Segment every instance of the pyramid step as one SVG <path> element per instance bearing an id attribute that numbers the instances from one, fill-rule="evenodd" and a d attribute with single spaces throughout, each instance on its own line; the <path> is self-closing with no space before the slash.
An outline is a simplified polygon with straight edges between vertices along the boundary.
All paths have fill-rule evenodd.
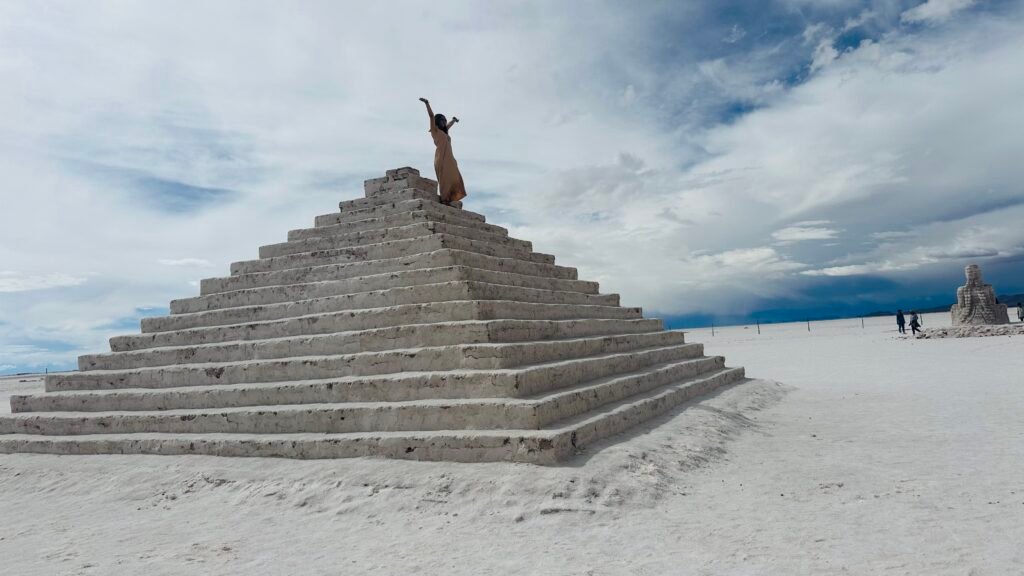
<path id="1" fill-rule="evenodd" d="M 182 314 L 144 318 L 140 321 L 143 333 L 170 331 L 192 328 L 234 324 L 271 320 L 331 312 L 433 302 L 460 300 L 506 300 L 558 304 L 583 304 L 617 306 L 620 300 L 616 294 L 586 294 L 578 292 L 557 291 L 460 280 L 434 284 L 426 284 L 273 304 L 239 307 Z"/>
<path id="2" fill-rule="evenodd" d="M 355 210 L 349 210 L 316 216 L 313 223 L 316 228 L 355 222 L 418 210 L 427 210 L 434 213 L 456 215 L 460 218 L 480 222 L 485 222 L 486 218 L 480 214 L 440 204 L 437 199 L 410 199 L 381 204 Z"/>
<path id="3" fill-rule="evenodd" d="M 342 214 L 352 211 L 358 211 L 377 207 L 390 205 L 399 202 L 411 200 L 426 200 L 440 203 L 438 192 L 408 187 L 399 187 L 378 193 L 372 197 L 365 197 L 339 202 L 339 209 Z"/>
<path id="4" fill-rule="evenodd" d="M 650 370 L 606 379 L 536 398 L 522 399 L 499 398 L 424 400 L 397 402 L 362 402 L 151 411 L 21 413 L 0 418 L 0 434 L 38 434 L 49 435 L 151 433 L 241 433 L 260 434 L 339 433 L 378 431 L 400 431 L 514 429 L 539 429 L 553 422 L 579 416 L 605 405 L 675 382 L 692 379 L 696 376 L 723 368 L 722 358 L 700 358 L 656 367 Z"/>
<path id="5" fill-rule="evenodd" d="M 385 259 L 422 254 L 448 248 L 505 258 L 515 258 L 545 264 L 554 264 L 554 257 L 550 255 L 535 253 L 507 244 L 501 244 L 445 234 L 434 234 L 426 236 L 359 246 L 303 253 L 231 263 L 231 275 L 237 275 L 322 265 Z"/>
<path id="6" fill-rule="evenodd" d="M 532 243 L 508 237 L 506 231 L 500 234 L 485 230 L 432 221 L 424 221 L 403 226 L 310 238 L 263 246 L 259 248 L 260 259 L 325 251 L 351 247 L 356 247 L 404 239 L 415 239 L 434 234 L 446 234 L 490 243 L 499 246 L 505 246 L 526 252 L 532 251 Z"/>
<path id="7" fill-rule="evenodd" d="M 717 389 L 742 380 L 746 374 L 743 368 L 722 368 L 698 377 L 640 393 L 620 401 L 608 404 L 595 411 L 554 423 L 548 427 L 552 433 L 561 433 L 560 438 L 569 440 L 574 452 L 585 448 L 602 439 L 622 432 L 658 416 L 688 401 L 709 394 Z M 571 452 L 562 456 L 562 460 L 568 456 Z"/>
<path id="8" fill-rule="evenodd" d="M 551 464 L 564 460 L 601 439 L 621 432 L 661 414 L 691 399 L 742 379 L 744 370 L 738 368 L 721 370 L 700 378 L 671 385 L 606 406 L 602 409 L 541 430 L 458 430 L 436 431 L 370 432 L 339 434 L 199 434 L 195 433 L 171 434 L 108 434 L 61 436 L 45 436 L 30 434 L 13 434 L 0 436 L 0 453 L 28 452 L 58 454 L 148 454 L 171 455 L 195 454 L 243 457 L 279 457 L 311 459 L 375 456 L 418 460 L 439 460 L 473 462 L 492 461 L 512 461 Z"/>
<path id="9" fill-rule="evenodd" d="M 205 295 L 257 288 L 354 278 L 407 270 L 458 265 L 482 269 L 567 280 L 577 280 L 577 269 L 549 264 L 542 264 L 520 259 L 495 257 L 461 250 L 442 249 L 427 253 L 388 259 L 325 265 L 206 279 L 201 281 L 201 295 Z"/>
<path id="10" fill-rule="evenodd" d="M 127 388 L 169 388 L 173 387 L 306 380 L 345 376 L 370 375 L 409 371 L 427 371 L 469 369 L 497 369 L 653 347 L 661 347 L 685 343 L 682 332 L 664 331 L 634 334 L 599 336 L 573 339 L 508 343 L 486 343 L 366 352 L 353 354 L 295 357 L 267 360 L 187 364 L 119 370 L 100 370 L 49 375 L 45 385 L 47 391 L 92 390 Z"/>
<path id="11" fill-rule="evenodd" d="M 600 288 L 596 282 L 555 279 L 461 266 L 447 266 L 442 267 L 392 272 L 347 279 L 268 287 L 222 293 L 170 301 L 170 314 L 180 314 L 238 307 L 272 304 L 394 288 L 463 280 L 588 294 L 597 294 Z"/>
<path id="12" fill-rule="evenodd" d="M 675 383 L 693 379 L 724 368 L 724 358 L 717 356 L 695 358 L 648 367 L 626 374 L 612 376 L 580 384 L 565 390 L 560 390 L 527 400 L 533 409 L 531 416 L 535 425 L 521 428 L 540 428 L 580 416 L 604 406 Z"/>
<path id="13" fill-rule="evenodd" d="M 204 344 L 237 340 L 253 340 L 381 328 L 411 324 L 424 324 L 470 320 L 527 319 L 569 320 L 574 319 L 613 319 L 630 320 L 642 318 L 642 309 L 589 305 L 550 304 L 493 300 L 457 300 L 445 302 L 435 302 L 323 313 L 273 320 L 114 337 L 110 339 L 111 350 L 117 352 L 159 347 Z"/>
<path id="14" fill-rule="evenodd" d="M 407 226 L 420 223 L 435 222 L 454 225 L 500 236 L 508 236 L 508 230 L 503 227 L 485 223 L 477 219 L 467 218 L 462 210 L 456 213 L 421 207 L 417 210 L 392 214 L 326 226 L 293 230 L 288 232 L 287 238 L 289 242 L 359 233 L 363 233 Z M 436 204 L 439 208 L 444 205 Z"/>
<path id="15" fill-rule="evenodd" d="M 498 370 L 459 370 L 443 372 L 405 372 L 372 376 L 354 376 L 316 380 L 153 389 L 128 389 L 55 392 L 35 395 L 13 396 L 11 402 L 12 412 L 71 412 L 161 410 L 353 402 L 392 402 L 428 399 L 523 397 L 574 386 L 587 381 L 640 370 L 652 365 L 678 362 L 702 356 L 703 346 L 699 344 L 679 344 L 665 347 L 648 348 Z"/>
<path id="16" fill-rule="evenodd" d="M 521 430 L 512 431 L 381 432 L 346 434 L 293 434 L 271 435 L 231 434 L 110 434 L 72 436 L 10 435 L 0 436 L 0 453 L 36 453 L 70 455 L 114 454 L 199 455 L 237 457 L 272 457 L 306 459 L 326 459 L 362 457 L 382 457 L 416 460 L 436 460 L 470 462 L 513 461 L 552 464 L 573 454 L 567 439 L 554 432 Z"/>
<path id="17" fill-rule="evenodd" d="M 136 351 L 81 355 L 78 362 L 80 370 L 120 370 L 190 363 L 233 362 L 252 360 L 345 354 L 410 348 L 420 346 L 428 347 L 491 342 L 515 342 L 572 338 L 600 335 L 651 332 L 662 330 L 661 320 L 634 320 L 476 320 L 427 324 L 414 324 L 374 329 L 266 339 L 145 349 Z"/>

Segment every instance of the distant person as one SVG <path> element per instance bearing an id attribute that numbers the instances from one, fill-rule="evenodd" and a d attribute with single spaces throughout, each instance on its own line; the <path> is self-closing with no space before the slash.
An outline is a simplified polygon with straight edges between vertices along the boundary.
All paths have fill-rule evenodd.
<path id="1" fill-rule="evenodd" d="M 906 320 L 904 315 L 901 309 L 897 311 L 896 319 L 897 327 L 900 334 L 905 334 L 905 328 Z"/>
<path id="2" fill-rule="evenodd" d="M 449 122 L 443 114 L 434 114 L 427 98 L 419 98 L 426 106 L 430 122 L 430 132 L 436 147 L 435 153 L 434 166 L 439 188 L 440 199 L 441 203 L 449 205 L 460 200 L 466 196 L 465 186 L 456 161 L 453 155 L 449 131 L 459 120 L 455 116 Z"/>
<path id="3" fill-rule="evenodd" d="M 921 323 L 917 313 L 912 310 L 910 320 L 910 325 L 913 335 L 917 334 L 921 326 Z"/>
<path id="4" fill-rule="evenodd" d="M 1018 302 L 1017 308 L 1017 312 L 1018 318 L 1020 322 L 1024 322 L 1024 305 L 1020 302 Z"/>

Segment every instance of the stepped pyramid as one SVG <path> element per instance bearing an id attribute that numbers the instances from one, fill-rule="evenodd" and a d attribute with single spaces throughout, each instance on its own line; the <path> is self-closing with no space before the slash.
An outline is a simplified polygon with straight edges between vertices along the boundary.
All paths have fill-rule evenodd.
<path id="1" fill-rule="evenodd" d="M 685 343 L 683 332 L 664 330 L 661 320 L 643 318 L 640 308 L 619 307 L 619 295 L 598 293 L 598 284 L 578 279 L 576 269 L 556 265 L 554 256 L 533 252 L 531 243 L 509 237 L 506 229 L 487 223 L 482 215 L 439 204 L 436 182 L 402 167 L 365 182 L 365 198 L 340 203 L 340 212 L 317 217 L 313 228 L 290 231 L 287 242 L 260 247 L 259 259 L 233 263 L 230 276 L 202 280 L 201 296 L 171 301 L 170 315 L 142 319 L 142 334 L 111 338 L 111 353 L 80 356 L 78 372 L 47 376 L 44 394 L 11 397 L 12 414 L 0 418 L 0 452 L 196 454 L 309 458 L 377 456 L 427 460 L 557 462 L 601 438 L 616 434 L 694 397 L 743 378 L 743 368 L 726 368 L 722 357 L 706 357 L 700 344 Z"/>

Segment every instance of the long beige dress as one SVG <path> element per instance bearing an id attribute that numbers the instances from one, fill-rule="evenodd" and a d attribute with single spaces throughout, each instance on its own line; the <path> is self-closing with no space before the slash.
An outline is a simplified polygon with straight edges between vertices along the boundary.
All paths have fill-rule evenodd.
<path id="1" fill-rule="evenodd" d="M 436 147 L 434 163 L 435 172 L 439 186 L 439 192 L 441 201 L 446 203 L 459 201 L 466 196 L 465 185 L 452 151 L 450 136 L 432 123 L 430 132 Z"/>

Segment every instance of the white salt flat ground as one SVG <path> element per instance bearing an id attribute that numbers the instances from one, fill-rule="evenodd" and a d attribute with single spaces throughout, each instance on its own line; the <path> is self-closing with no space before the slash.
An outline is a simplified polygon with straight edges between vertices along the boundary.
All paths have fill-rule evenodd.
<path id="1" fill-rule="evenodd" d="M 695 403 L 561 467 L 498 464 L 464 465 L 373 460 L 303 461 L 193 457 L 60 457 L 37 455 L 0 456 L 0 574 L 96 574 L 874 574 L 981 575 L 1024 574 L 1024 337 L 920 341 L 898 338 L 891 318 L 816 323 L 766 326 L 759 337 L 753 327 L 693 332 L 693 338 L 757 378 Z M 14 388 L 36 385 L 0 380 L 0 397 Z M 929 315 L 925 326 L 947 325 L 946 315 Z"/>

